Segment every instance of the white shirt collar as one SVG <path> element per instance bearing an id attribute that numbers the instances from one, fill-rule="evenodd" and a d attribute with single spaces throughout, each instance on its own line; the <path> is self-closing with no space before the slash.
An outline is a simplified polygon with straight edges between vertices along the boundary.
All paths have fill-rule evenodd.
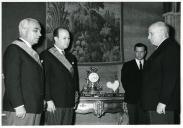
<path id="1" fill-rule="evenodd" d="M 144 58 L 143 60 L 139 60 L 135 58 L 136 64 L 137 62 L 138 67 L 140 67 L 140 63 L 141 61 L 143 67 L 144 63 Z"/>
<path id="2" fill-rule="evenodd" d="M 59 53 L 63 54 L 63 51 L 65 50 L 62 50 L 59 48 L 54 44 L 54 46 L 59 52 Z"/>
<path id="3" fill-rule="evenodd" d="M 29 42 L 24 39 L 20 37 L 21 40 L 25 42 L 24 43 L 29 47 L 32 48 L 32 46 Z"/>

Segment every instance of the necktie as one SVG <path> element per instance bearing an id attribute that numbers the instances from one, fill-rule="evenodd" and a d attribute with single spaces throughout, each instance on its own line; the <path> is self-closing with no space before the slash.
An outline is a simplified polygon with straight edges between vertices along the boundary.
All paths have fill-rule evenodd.
<path id="1" fill-rule="evenodd" d="M 144 69 L 142 68 L 142 64 L 141 61 L 139 61 L 140 65 L 140 70 Z"/>

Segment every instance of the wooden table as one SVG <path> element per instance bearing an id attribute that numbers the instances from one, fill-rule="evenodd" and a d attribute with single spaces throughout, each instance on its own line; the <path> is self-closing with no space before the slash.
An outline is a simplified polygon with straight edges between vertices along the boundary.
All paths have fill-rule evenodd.
<path id="1" fill-rule="evenodd" d="M 123 112 L 122 104 L 124 99 L 124 94 L 122 93 L 115 94 L 109 93 L 107 94 L 101 95 L 85 96 L 81 96 L 80 99 L 76 112 L 77 113 L 82 114 L 93 113 L 95 115 L 99 118 L 105 114 L 106 113 L 112 113 Z"/>

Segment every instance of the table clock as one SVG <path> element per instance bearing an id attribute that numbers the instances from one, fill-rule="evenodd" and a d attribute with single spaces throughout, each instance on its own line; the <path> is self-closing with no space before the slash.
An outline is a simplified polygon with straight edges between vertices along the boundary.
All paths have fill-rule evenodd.
<path id="1" fill-rule="evenodd" d="M 84 85 L 84 87 L 82 91 L 83 94 L 88 95 L 92 95 L 100 93 L 99 91 L 103 90 L 102 89 L 101 85 L 99 84 L 100 78 L 98 72 L 97 74 L 98 69 L 94 67 L 90 67 L 90 70 L 87 70 L 87 72 L 86 85 Z"/>

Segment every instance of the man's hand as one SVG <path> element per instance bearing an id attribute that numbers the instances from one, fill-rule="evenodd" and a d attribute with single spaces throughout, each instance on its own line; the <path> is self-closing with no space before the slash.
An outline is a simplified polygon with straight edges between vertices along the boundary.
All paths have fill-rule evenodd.
<path id="1" fill-rule="evenodd" d="M 165 104 L 159 102 L 157 106 L 156 112 L 159 114 L 165 114 L 165 110 L 166 106 Z"/>
<path id="2" fill-rule="evenodd" d="M 15 108 L 16 116 L 22 119 L 26 116 L 26 111 L 24 106 L 20 106 L 20 107 Z"/>
<path id="3" fill-rule="evenodd" d="M 51 100 L 49 101 L 47 101 L 47 111 L 51 112 L 55 113 L 53 112 L 57 109 L 56 108 L 53 101 Z"/>

